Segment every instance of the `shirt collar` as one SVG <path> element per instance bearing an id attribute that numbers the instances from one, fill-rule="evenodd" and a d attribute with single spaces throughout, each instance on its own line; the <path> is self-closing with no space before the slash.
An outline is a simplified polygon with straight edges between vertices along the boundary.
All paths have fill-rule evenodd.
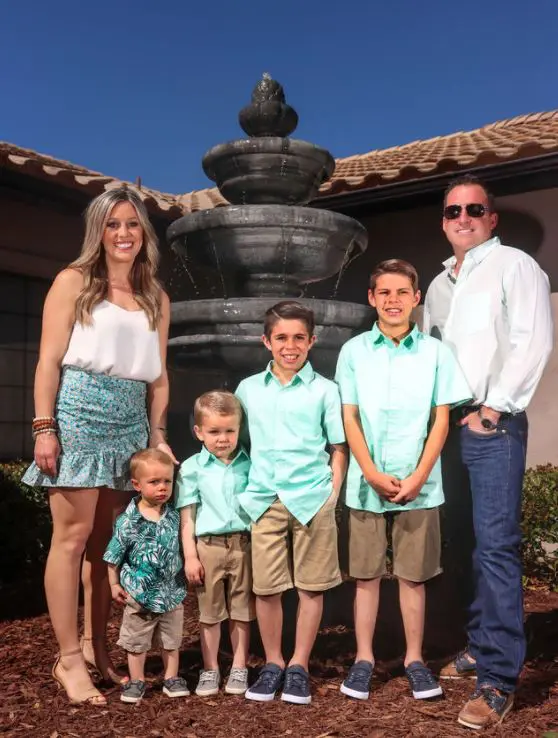
<path id="1" fill-rule="evenodd" d="M 296 382 L 301 381 L 305 384 L 309 384 L 314 378 L 315 374 L 310 361 L 307 360 L 303 367 L 295 374 L 290 382 L 286 386 L 293 384 Z M 264 382 L 266 385 L 273 379 L 279 381 L 272 372 L 272 361 L 270 361 L 264 372 Z"/>
<path id="2" fill-rule="evenodd" d="M 207 466 L 213 462 L 218 462 L 224 464 L 219 459 L 209 452 L 207 448 L 203 444 L 199 457 L 199 463 L 203 466 Z M 231 463 L 234 463 L 238 460 L 243 457 L 249 458 L 247 453 L 243 447 L 239 446 L 235 455 Z"/>
<path id="3" fill-rule="evenodd" d="M 136 495 L 130 502 L 125 512 L 126 516 L 130 518 L 131 522 L 139 519 L 147 521 L 147 522 L 156 524 L 156 521 L 149 520 L 142 515 L 139 510 L 138 504 L 141 498 L 141 495 Z M 172 497 L 163 505 L 161 513 L 161 517 L 159 522 L 165 518 L 169 509 L 169 503 L 172 507 Z"/>
<path id="4" fill-rule="evenodd" d="M 464 262 L 471 261 L 477 264 L 483 261 L 486 257 L 493 249 L 501 244 L 499 237 L 495 236 L 479 245 L 467 251 L 464 258 Z M 455 254 L 443 262 L 443 266 L 451 271 L 453 271 L 457 260 Z"/>
<path id="5" fill-rule="evenodd" d="M 378 323 L 375 322 L 371 330 L 371 335 L 372 343 L 375 348 L 384 344 L 391 345 L 395 345 L 392 340 L 385 336 L 379 328 Z M 414 324 L 412 329 L 408 335 L 398 344 L 401 345 L 408 349 L 412 347 L 414 343 L 416 343 L 421 334 L 416 323 Z"/>

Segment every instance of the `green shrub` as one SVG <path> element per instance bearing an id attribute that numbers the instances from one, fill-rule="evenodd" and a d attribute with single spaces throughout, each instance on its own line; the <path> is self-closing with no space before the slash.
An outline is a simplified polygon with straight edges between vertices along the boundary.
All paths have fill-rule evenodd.
<path id="1" fill-rule="evenodd" d="M 522 521 L 523 539 L 523 561 L 525 578 L 543 580 L 556 590 L 558 586 L 558 549 L 554 547 L 558 542 L 558 468 L 549 464 L 530 469 L 526 472 L 523 489 Z"/>
<path id="2" fill-rule="evenodd" d="M 47 497 L 42 489 L 29 487 L 21 482 L 21 478 L 28 464 L 20 461 L 0 464 L 0 601 L 2 613 L 11 615 L 16 603 L 29 598 L 29 605 L 33 606 L 31 600 L 42 601 L 42 579 L 51 536 L 51 523 Z"/>

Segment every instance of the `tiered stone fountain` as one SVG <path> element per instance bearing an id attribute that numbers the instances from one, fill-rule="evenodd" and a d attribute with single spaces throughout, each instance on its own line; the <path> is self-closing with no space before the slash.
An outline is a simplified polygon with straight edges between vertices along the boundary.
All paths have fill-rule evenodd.
<path id="1" fill-rule="evenodd" d="M 302 296 L 305 285 L 341 274 L 351 260 L 367 248 L 367 231 L 360 223 L 344 215 L 303 205 L 316 196 L 321 183 L 331 177 L 336 164 L 329 152 L 310 143 L 288 137 L 297 126 L 298 115 L 286 102 L 282 86 L 265 74 L 253 91 L 251 104 L 240 111 L 239 122 L 249 138 L 218 145 L 207 152 L 203 159 L 203 169 L 231 205 L 188 214 L 174 222 L 168 229 L 167 237 L 171 247 L 185 258 L 216 270 L 223 297 L 173 303 L 168 357 L 174 366 L 187 368 L 201 365 L 226 370 L 235 376 L 245 375 L 262 369 L 268 357 L 260 339 L 265 310 L 282 298 Z M 332 373 L 340 346 L 353 335 L 371 324 L 370 309 L 365 306 L 346 302 L 302 298 L 303 302 L 315 312 L 317 342 L 311 357 L 314 366 L 326 374 Z"/>

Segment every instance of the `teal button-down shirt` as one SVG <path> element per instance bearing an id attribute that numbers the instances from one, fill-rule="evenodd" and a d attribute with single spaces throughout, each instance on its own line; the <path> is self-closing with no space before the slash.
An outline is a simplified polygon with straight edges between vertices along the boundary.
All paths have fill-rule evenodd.
<path id="1" fill-rule="evenodd" d="M 103 560 L 120 568 L 120 584 L 131 597 L 150 611 L 157 613 L 169 612 L 179 606 L 186 596 L 186 584 L 183 561 L 180 549 L 179 515 L 173 505 L 168 503 L 164 506 L 160 519 L 156 522 L 144 518 L 137 505 L 140 498 L 136 497 L 130 502 L 126 509 L 117 519 L 112 537 L 104 555 Z"/>
<path id="2" fill-rule="evenodd" d="M 318 511 L 332 492 L 332 474 L 329 462 L 330 458 L 326 448 L 327 444 L 339 444 L 345 441 L 339 392 L 335 383 L 315 372 L 308 361 L 287 385 L 282 385 L 272 372 L 270 363 L 265 371 L 247 378 L 239 384 L 236 393 L 245 410 L 251 445 L 251 465 L 248 487 L 240 496 L 240 503 L 254 521 L 258 520 L 278 497 L 300 524 L 306 525 Z"/>
<path id="3" fill-rule="evenodd" d="M 404 479 L 414 472 L 420 459 L 427 436 L 431 411 L 434 406 L 459 404 L 471 398 L 471 391 L 450 349 L 437 340 L 420 332 L 416 326 L 398 345 L 382 334 L 376 323 L 371 331 L 353 338 L 342 347 L 338 361 L 336 375 L 343 404 L 358 406 L 365 438 L 372 458 L 379 471 Z M 378 513 L 394 510 L 422 509 L 438 506 L 444 502 L 440 462 L 439 458 L 417 498 L 403 506 L 395 505 L 384 500 L 366 483 L 356 459 L 351 455 L 347 480 L 346 503 L 351 508 Z"/>
<path id="4" fill-rule="evenodd" d="M 175 505 L 177 509 L 193 504 L 197 505 L 196 512 L 195 534 L 199 536 L 206 535 L 221 535 L 226 533 L 247 531 L 250 527 L 250 518 L 239 505 L 239 495 L 247 488 L 250 460 L 245 450 L 240 449 L 230 464 L 225 464 L 208 451 L 205 445 L 201 452 L 194 455 L 182 463 L 177 478 L 175 490 Z"/>

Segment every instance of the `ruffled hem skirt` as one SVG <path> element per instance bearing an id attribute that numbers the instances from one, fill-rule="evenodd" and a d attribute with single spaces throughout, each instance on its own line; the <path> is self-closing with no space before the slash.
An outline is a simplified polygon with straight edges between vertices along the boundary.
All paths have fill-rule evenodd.
<path id="1" fill-rule="evenodd" d="M 46 476 L 33 462 L 23 477 L 23 482 L 30 486 L 77 488 L 107 487 L 119 490 L 132 490 L 129 474 L 129 461 L 133 453 L 148 446 L 148 426 L 146 404 L 147 385 L 143 382 L 97 374 L 74 367 L 66 366 L 63 370 L 55 408 L 61 452 L 58 462 L 58 471 L 55 477 Z"/>

